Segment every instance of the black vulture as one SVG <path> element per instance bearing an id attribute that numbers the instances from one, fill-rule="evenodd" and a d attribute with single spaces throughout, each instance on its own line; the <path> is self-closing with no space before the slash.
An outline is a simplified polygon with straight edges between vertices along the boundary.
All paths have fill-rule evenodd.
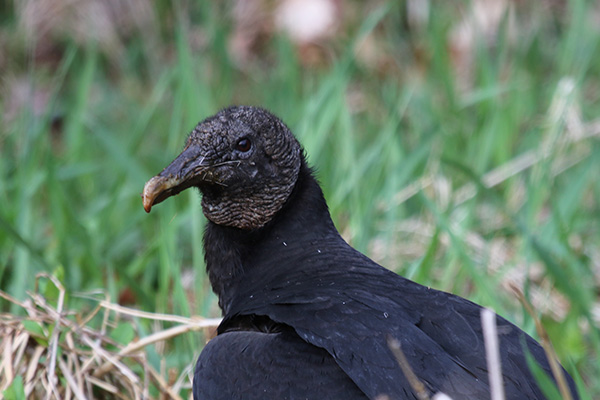
<path id="1" fill-rule="evenodd" d="M 146 183 L 143 194 L 144 209 L 148 212 L 156 204 L 190 187 L 197 187 L 202 195 L 202 210 L 208 221 L 204 236 L 206 268 L 224 318 L 217 331 L 218 335 L 207 344 L 197 361 L 193 385 L 194 399 L 374 399 L 381 395 L 391 399 L 416 399 L 420 396 L 413 388 L 388 345 L 389 337 L 398 341 L 411 369 L 430 395 L 441 391 L 455 399 L 489 399 L 490 392 L 480 317 L 481 306 L 463 298 L 417 284 L 377 264 L 345 242 L 334 226 L 324 197 L 298 141 L 282 121 L 265 109 L 234 105 L 199 123 L 191 133 L 181 154 L 159 174 Z M 525 354 L 529 353 L 551 377 L 550 368 L 542 346 L 514 325 L 498 315 L 497 320 L 504 388 L 507 399 L 540 399 L 545 398 L 528 367 Z M 564 371 L 571 390 L 576 397 L 574 381 Z"/>

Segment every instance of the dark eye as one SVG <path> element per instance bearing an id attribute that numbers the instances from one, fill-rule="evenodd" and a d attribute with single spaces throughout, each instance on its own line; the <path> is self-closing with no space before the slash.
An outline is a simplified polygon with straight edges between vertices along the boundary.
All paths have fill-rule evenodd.
<path id="1" fill-rule="evenodd" d="M 247 138 L 243 138 L 239 140 L 236 145 L 236 150 L 240 151 L 241 152 L 246 152 L 250 150 L 251 148 L 251 141 Z"/>

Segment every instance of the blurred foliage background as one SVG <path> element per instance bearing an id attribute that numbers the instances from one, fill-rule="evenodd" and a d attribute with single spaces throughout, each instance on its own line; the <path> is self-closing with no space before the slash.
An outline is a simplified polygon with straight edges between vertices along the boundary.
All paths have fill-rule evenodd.
<path id="1" fill-rule="evenodd" d="M 139 196 L 145 182 L 176 156 L 195 123 L 230 104 L 260 105 L 279 115 L 299 137 L 318 173 L 337 227 L 351 244 L 382 264 L 422 284 L 461 295 L 493 309 L 536 336 L 533 322 L 512 292 L 513 285 L 523 291 L 542 320 L 565 367 L 580 379 L 584 398 L 600 398 L 600 307 L 599 303 L 600 269 L 600 3 L 581 0 L 366 1 L 326 0 L 167 1 L 163 0 L 17 0 L 0 4 L 0 289 L 20 300 L 33 288 L 35 273 L 46 271 L 58 277 L 68 290 L 67 302 L 72 309 L 85 310 L 94 306 L 84 294 L 105 291 L 114 302 L 143 310 L 185 315 L 219 316 L 205 273 L 201 243 L 204 221 L 197 192 L 187 191 L 145 215 Z M 196 332 L 171 340 L 165 347 L 148 346 L 149 361 L 177 372 L 194 362 L 206 338 Z M 157 326 L 135 319 L 136 334 L 142 337 Z M 19 308 L 0 298 L 0 311 L 19 314 Z"/>

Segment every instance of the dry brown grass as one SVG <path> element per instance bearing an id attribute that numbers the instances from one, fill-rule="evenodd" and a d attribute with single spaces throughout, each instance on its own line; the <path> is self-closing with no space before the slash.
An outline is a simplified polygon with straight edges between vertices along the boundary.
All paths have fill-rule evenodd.
<path id="1" fill-rule="evenodd" d="M 185 389 L 190 389 L 193 363 L 182 371 L 159 371 L 150 364 L 145 351 L 146 346 L 158 345 L 188 332 L 213 328 L 218 325 L 220 319 L 188 318 L 170 315 L 149 313 L 123 307 L 104 300 L 98 300 L 95 308 L 86 316 L 81 311 L 65 309 L 65 289 L 55 277 L 40 273 L 36 278 L 35 292 L 28 293 L 28 297 L 23 303 L 0 291 L 0 297 L 22 309 L 26 316 L 4 313 L 0 314 L 0 394 L 12 385 L 17 392 L 21 391 L 21 384 L 14 380 L 20 377 L 26 398 L 45 399 L 78 399 L 101 398 L 143 399 L 181 399 Z M 126 345 L 120 344 L 111 338 L 111 331 L 118 326 L 117 321 L 134 317 L 151 319 L 176 324 L 170 328 L 157 331 L 148 336 L 135 339 Z M 51 304 L 40 292 L 40 279 L 56 287 L 58 294 L 55 304 Z M 92 321 L 102 320 L 93 327 Z"/>

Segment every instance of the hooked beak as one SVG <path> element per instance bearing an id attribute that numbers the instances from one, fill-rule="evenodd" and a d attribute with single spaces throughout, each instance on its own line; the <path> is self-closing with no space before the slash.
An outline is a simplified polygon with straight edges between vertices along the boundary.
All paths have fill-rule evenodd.
<path id="1" fill-rule="evenodd" d="M 143 200 L 143 207 L 148 214 L 151 210 L 152 206 L 160 203 L 166 199 L 179 193 L 188 188 L 196 185 L 204 181 L 210 176 L 209 165 L 201 155 L 200 149 L 196 146 L 192 145 L 188 145 L 178 157 L 159 174 L 150 179 L 145 185 L 142 196 Z"/>

